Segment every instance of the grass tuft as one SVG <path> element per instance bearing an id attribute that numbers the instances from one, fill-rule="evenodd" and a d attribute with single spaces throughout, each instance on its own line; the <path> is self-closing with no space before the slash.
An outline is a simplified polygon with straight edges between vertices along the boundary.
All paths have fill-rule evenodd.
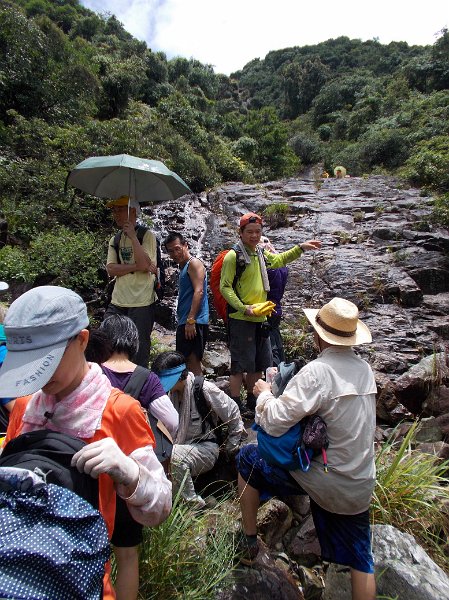
<path id="1" fill-rule="evenodd" d="M 221 499 L 215 508 L 198 513 L 181 500 L 178 492 L 171 513 L 167 520 L 156 528 L 145 528 L 140 557 L 140 584 L 139 597 L 144 600 L 160 599 L 207 600 L 215 597 L 218 589 L 230 575 L 234 568 L 235 549 L 234 544 L 233 525 L 235 518 L 227 498 Z"/>
<path id="2" fill-rule="evenodd" d="M 372 518 L 374 523 L 391 524 L 400 530 L 411 534 L 428 552 L 439 565 L 448 573 L 449 561 L 446 545 L 449 533 L 449 521 L 443 518 L 442 509 L 449 501 L 449 491 L 447 476 L 449 461 L 444 461 L 433 455 L 424 453 L 413 448 L 414 439 L 420 422 L 415 421 L 397 449 L 394 434 L 385 442 L 376 457 L 377 480 L 372 506 Z"/>

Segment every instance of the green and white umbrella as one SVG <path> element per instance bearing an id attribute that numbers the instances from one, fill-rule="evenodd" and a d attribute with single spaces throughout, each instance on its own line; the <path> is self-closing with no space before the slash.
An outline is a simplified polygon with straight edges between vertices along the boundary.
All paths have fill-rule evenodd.
<path id="1" fill-rule="evenodd" d="M 192 192 L 187 184 L 174 172 L 169 169 L 161 161 L 145 159 L 124 154 L 119 155 L 91 157 L 83 161 L 70 171 L 66 179 L 65 191 L 69 185 L 91 195 L 103 198 L 115 199 L 125 196 L 129 196 L 131 204 L 137 203 L 141 204 L 152 203 L 175 199 Z"/>

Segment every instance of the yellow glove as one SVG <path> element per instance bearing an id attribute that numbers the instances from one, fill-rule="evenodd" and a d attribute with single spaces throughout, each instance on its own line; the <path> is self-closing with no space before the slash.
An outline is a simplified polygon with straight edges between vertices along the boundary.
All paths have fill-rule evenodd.
<path id="1" fill-rule="evenodd" d="M 270 301 L 266 301 L 266 302 L 254 304 L 252 309 L 255 316 L 270 316 L 275 308 L 276 304 Z"/>

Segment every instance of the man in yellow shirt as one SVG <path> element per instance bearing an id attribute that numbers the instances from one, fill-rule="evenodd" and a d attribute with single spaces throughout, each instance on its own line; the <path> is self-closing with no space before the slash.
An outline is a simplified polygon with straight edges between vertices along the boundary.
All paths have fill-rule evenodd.
<path id="1" fill-rule="evenodd" d="M 255 305 L 266 301 L 269 286 L 266 269 L 283 267 L 297 258 L 306 250 L 317 250 L 322 246 L 319 240 L 311 240 L 297 245 L 283 253 L 274 254 L 258 248 L 262 233 L 262 218 L 254 213 L 247 213 L 240 218 L 240 236 L 238 258 L 235 250 L 230 250 L 224 258 L 220 281 L 220 292 L 230 306 L 228 324 L 228 336 L 231 355 L 230 393 L 241 409 L 240 392 L 244 373 L 246 373 L 247 409 L 254 411 L 256 400 L 253 394 L 253 388 L 256 381 L 261 378 L 262 374 L 272 363 L 269 329 L 266 323 L 266 316 L 258 316 L 254 311 Z M 245 261 L 245 268 L 235 284 L 237 260 Z"/>
<path id="2" fill-rule="evenodd" d="M 114 314 L 120 314 L 128 316 L 135 324 L 139 333 L 139 348 L 137 353 L 133 358 L 134 362 L 144 367 L 148 367 L 151 333 L 154 324 L 155 278 L 157 271 L 157 243 L 155 235 L 149 229 L 145 233 L 141 243 L 138 239 L 136 221 L 137 215 L 136 208 L 129 206 L 129 200 L 126 195 L 116 200 L 111 201 L 108 205 L 112 210 L 113 217 L 117 225 L 122 231 L 120 238 L 117 252 L 114 243 L 114 236 L 110 239 L 109 244 L 106 269 L 110 277 L 115 277 L 115 282 L 111 302 L 106 311 L 105 318 Z"/>

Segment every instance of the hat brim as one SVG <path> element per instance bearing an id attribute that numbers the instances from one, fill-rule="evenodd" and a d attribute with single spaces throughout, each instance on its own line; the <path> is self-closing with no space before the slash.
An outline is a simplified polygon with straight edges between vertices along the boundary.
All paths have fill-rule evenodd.
<path id="1" fill-rule="evenodd" d="M 358 320 L 356 332 L 353 336 L 349 337 L 338 336 L 327 331 L 316 322 L 316 316 L 320 309 L 308 309 L 304 308 L 302 309 L 310 323 L 320 337 L 322 339 L 332 345 L 347 346 L 354 346 L 372 342 L 372 338 L 371 333 L 367 326 L 360 320 Z"/>
<path id="2" fill-rule="evenodd" d="M 6 356 L 0 371 L 0 393 L 2 397 L 10 397 L 15 398 L 32 394 L 43 388 L 51 379 L 55 372 L 61 360 L 69 340 L 63 340 L 52 346 L 30 350 L 16 351 L 9 350 Z"/>
<path id="3" fill-rule="evenodd" d="M 106 207 L 108 208 L 119 207 L 128 206 L 130 203 L 129 198 L 125 198 L 121 197 L 123 198 L 115 199 L 111 200 L 106 203 Z"/>

